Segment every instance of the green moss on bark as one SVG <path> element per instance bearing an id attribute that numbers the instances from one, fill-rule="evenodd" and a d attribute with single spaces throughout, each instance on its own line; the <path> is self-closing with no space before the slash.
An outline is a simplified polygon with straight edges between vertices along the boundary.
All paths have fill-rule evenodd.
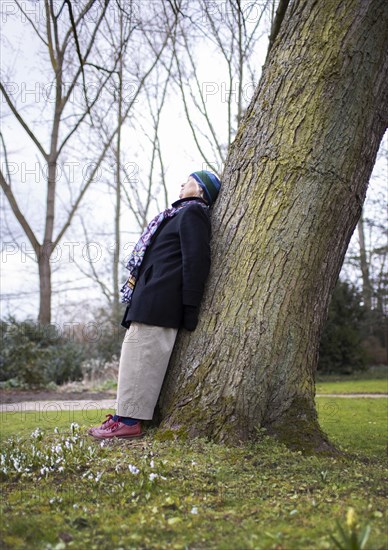
<path id="1" fill-rule="evenodd" d="M 264 425 L 269 435 L 273 435 L 282 443 L 292 450 L 299 450 L 306 454 L 335 455 L 339 453 L 335 446 L 330 442 L 328 437 L 322 430 L 319 425 L 315 408 L 311 404 L 310 400 L 304 397 L 295 397 L 290 406 L 279 419 L 268 425 Z"/>

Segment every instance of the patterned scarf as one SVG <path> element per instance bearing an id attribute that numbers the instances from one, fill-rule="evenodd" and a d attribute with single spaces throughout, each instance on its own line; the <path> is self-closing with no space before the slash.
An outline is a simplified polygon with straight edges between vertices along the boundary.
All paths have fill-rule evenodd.
<path id="1" fill-rule="evenodd" d="M 153 218 L 144 231 L 134 248 L 125 267 L 130 271 L 129 277 L 119 292 L 123 292 L 122 303 L 131 303 L 133 291 L 136 283 L 144 256 L 153 236 L 161 224 L 166 219 L 171 218 L 179 211 L 183 208 L 191 204 L 199 204 L 206 209 L 209 207 L 201 200 L 189 200 L 175 207 L 168 208 Z"/>

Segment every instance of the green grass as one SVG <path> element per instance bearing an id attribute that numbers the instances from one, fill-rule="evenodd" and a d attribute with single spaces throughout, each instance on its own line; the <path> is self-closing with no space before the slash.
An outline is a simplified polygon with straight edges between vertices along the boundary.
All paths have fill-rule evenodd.
<path id="1" fill-rule="evenodd" d="M 368 380 L 358 380 L 317 382 L 316 387 L 316 394 L 335 394 L 358 393 L 367 393 L 388 394 L 388 379 L 370 379 Z"/>
<path id="2" fill-rule="evenodd" d="M 347 457 L 308 457 L 290 451 L 264 435 L 259 442 L 231 448 L 199 439 L 188 441 L 160 440 L 156 431 L 151 430 L 143 440 L 113 442 L 103 445 L 84 435 L 87 427 L 99 421 L 107 411 L 76 411 L 2 414 L 1 423 L 2 453 L 9 469 L 2 476 L 3 493 L 0 548 L 6 549 L 120 549 L 217 549 L 330 550 L 334 547 L 330 535 L 338 535 L 335 519 L 346 529 L 345 518 L 349 506 L 355 509 L 359 530 L 367 524 L 372 527 L 366 550 L 382 550 L 388 547 L 385 512 L 385 446 L 387 411 L 387 399 L 353 399 L 317 398 L 317 404 L 321 425 L 337 445 L 352 454 Z M 62 472 L 56 465 L 52 471 L 41 473 L 43 464 L 54 464 L 57 456 L 64 456 Z M 30 436 L 38 424 L 44 431 Z M 138 468 L 139 473 L 130 473 L 129 464 Z M 70 422 L 77 422 L 82 427 L 70 429 Z M 16 430 L 20 439 L 8 438 Z M 152 481 L 149 474 L 158 474 Z M 30 472 L 23 471 L 29 464 Z"/>
<path id="3" fill-rule="evenodd" d="M 364 371 L 355 372 L 350 375 L 336 374 L 323 375 L 318 372 L 316 387 L 317 394 L 364 393 L 371 393 L 388 394 L 388 367 L 383 365 L 372 367 Z"/>
<path id="4" fill-rule="evenodd" d="M 367 398 L 337 398 L 321 397 L 316 399 L 320 425 L 336 445 L 345 451 L 361 453 L 366 456 L 385 458 L 387 453 L 388 399 L 384 398 L 377 399 Z"/>

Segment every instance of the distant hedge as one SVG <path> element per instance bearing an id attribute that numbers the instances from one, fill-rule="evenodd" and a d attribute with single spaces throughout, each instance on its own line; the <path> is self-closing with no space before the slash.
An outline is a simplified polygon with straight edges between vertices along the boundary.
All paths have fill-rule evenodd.
<path id="1" fill-rule="evenodd" d="M 350 373 L 354 371 L 366 369 L 368 356 L 363 344 L 365 323 L 367 318 L 367 313 L 363 305 L 360 293 L 352 286 L 339 280 L 333 293 L 329 309 L 328 316 L 321 338 L 319 356 L 318 371 L 325 372 Z"/>
<path id="2" fill-rule="evenodd" d="M 36 387 L 45 386 L 49 383 L 61 384 L 68 381 L 82 379 L 81 364 L 87 355 L 87 350 L 83 343 L 63 336 L 55 325 L 41 325 L 30 319 L 19 323 L 14 317 L 10 317 L 0 322 L 1 340 L 0 363 L 0 383 L 13 387 Z"/>

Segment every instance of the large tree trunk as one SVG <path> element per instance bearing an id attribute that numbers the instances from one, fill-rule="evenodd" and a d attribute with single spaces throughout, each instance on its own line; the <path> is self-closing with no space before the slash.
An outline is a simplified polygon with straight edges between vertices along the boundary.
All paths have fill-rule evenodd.
<path id="1" fill-rule="evenodd" d="M 233 442 L 255 438 L 258 428 L 264 427 L 291 446 L 304 449 L 329 449 L 327 439 L 319 428 L 314 400 L 316 367 L 321 330 L 349 241 L 359 218 L 373 164 L 388 118 L 388 3 L 384 0 L 295 0 L 289 8 L 266 63 L 261 81 L 229 153 L 223 177 L 223 190 L 213 212 L 212 268 L 203 302 L 200 322 L 194 334 L 182 333 L 177 343 L 159 401 L 162 427 L 183 430 L 190 435 L 206 435 L 218 441 Z"/>

